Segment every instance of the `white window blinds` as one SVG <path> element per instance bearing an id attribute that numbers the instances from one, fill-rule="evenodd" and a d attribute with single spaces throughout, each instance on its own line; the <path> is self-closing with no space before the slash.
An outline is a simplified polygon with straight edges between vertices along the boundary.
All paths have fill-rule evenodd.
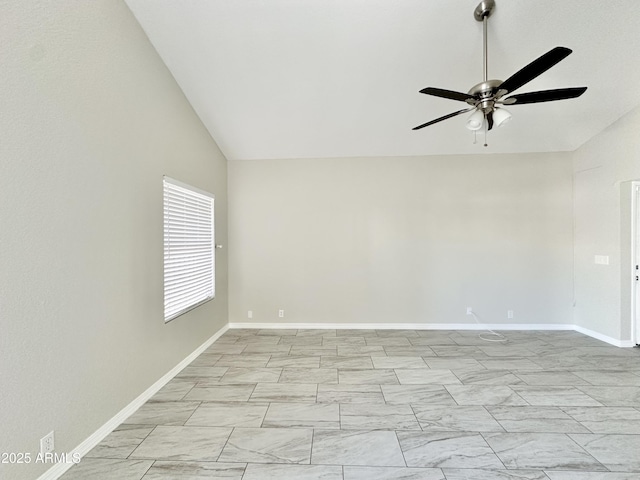
<path id="1" fill-rule="evenodd" d="M 164 176 L 163 182 L 164 198 L 164 318 L 166 322 L 215 297 L 215 247 L 214 224 L 214 200 L 213 195 Z"/>

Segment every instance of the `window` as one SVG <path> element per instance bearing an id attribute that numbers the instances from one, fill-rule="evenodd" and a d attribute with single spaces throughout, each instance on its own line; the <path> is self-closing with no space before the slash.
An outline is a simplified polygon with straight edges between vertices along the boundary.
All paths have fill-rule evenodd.
<path id="1" fill-rule="evenodd" d="M 164 176 L 163 182 L 164 200 L 164 320 L 167 322 L 195 307 L 214 298 L 215 290 L 214 199 L 213 195 Z"/>

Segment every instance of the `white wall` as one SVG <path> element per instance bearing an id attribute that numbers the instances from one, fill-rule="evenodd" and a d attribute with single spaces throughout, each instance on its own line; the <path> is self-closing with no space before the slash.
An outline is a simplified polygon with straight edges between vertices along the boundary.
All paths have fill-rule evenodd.
<path id="1" fill-rule="evenodd" d="M 227 264 L 225 250 L 219 251 L 217 299 L 166 325 L 163 321 L 162 276 L 162 177 L 163 173 L 215 193 L 218 242 L 226 245 L 226 162 L 125 4 L 115 0 L 71 0 L 48 2 L 26 0 L 0 3 L 0 244 L 0 452 L 38 452 L 40 437 L 55 429 L 57 453 L 70 451 L 227 323 Z M 51 465 L 0 465 L 0 478 L 33 479 Z"/>
<path id="2" fill-rule="evenodd" d="M 573 153 L 574 161 L 575 205 L 575 296 L 576 304 L 574 318 L 577 325 L 618 340 L 631 340 L 630 297 L 630 270 L 629 241 L 631 216 L 629 207 L 630 197 L 630 181 L 640 179 L 640 139 L 637 134 L 640 127 L 640 106 L 620 119 Z M 598 265 L 594 263 L 594 255 L 608 255 L 610 265 Z"/>
<path id="3" fill-rule="evenodd" d="M 570 154 L 529 154 L 525 155 L 498 155 L 300 160 L 239 161 L 229 162 L 230 322 L 395 323 L 465 323 L 474 321 L 464 313 L 469 305 L 488 323 L 572 324 L 572 175 Z M 276 317 L 279 308 L 285 309 L 285 319 Z M 514 310 L 515 318 L 507 320 L 507 310 Z M 252 310 L 255 318 L 248 320 L 247 310 Z"/>

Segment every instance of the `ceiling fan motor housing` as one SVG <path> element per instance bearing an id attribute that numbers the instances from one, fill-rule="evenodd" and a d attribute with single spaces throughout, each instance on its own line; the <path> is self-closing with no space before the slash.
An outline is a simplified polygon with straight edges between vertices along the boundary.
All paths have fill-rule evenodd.
<path id="1" fill-rule="evenodd" d="M 469 91 L 469 95 L 480 99 L 480 101 L 476 102 L 471 99 L 468 103 L 475 105 L 486 113 L 493 111 L 495 107 L 496 94 L 503 81 L 495 79 L 493 80 L 489 80 L 480 83 L 472 87 Z"/>

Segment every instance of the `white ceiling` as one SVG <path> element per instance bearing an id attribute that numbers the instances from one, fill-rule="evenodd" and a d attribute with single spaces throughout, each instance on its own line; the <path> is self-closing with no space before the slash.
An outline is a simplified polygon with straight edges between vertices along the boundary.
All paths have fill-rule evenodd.
<path id="1" fill-rule="evenodd" d="M 640 4 L 635 0 L 496 0 L 497 7 L 489 22 L 489 77 L 503 80 L 556 45 L 573 48 L 573 54 L 517 92 L 588 85 L 587 93 L 577 99 L 532 105 L 510 106 L 513 118 L 509 125 L 489 131 L 489 147 L 483 147 L 464 126 L 466 114 L 415 132 L 410 128 L 465 107 L 464 103 L 418 94 L 419 89 L 429 86 L 465 92 L 482 80 L 482 24 L 472 18 L 477 0 L 125 0 L 208 129 L 228 159 L 304 158 L 564 151 L 575 149 L 640 103 Z"/>

